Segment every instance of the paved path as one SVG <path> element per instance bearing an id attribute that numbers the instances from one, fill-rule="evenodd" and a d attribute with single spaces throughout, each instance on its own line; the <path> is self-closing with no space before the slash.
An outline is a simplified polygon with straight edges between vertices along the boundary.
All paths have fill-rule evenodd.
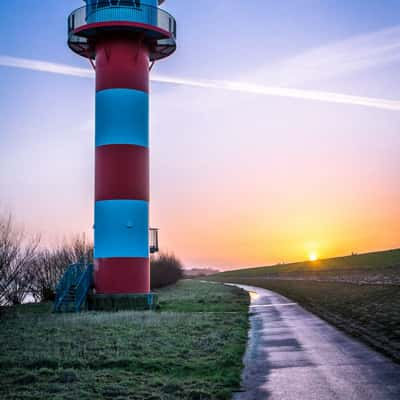
<path id="1" fill-rule="evenodd" d="M 237 285 L 249 291 L 252 297 L 251 308 L 249 342 L 245 357 L 245 367 L 242 378 L 244 391 L 234 394 L 233 400 L 400 400 L 400 366 L 353 339 L 286 298 L 268 290 L 249 286 Z"/>

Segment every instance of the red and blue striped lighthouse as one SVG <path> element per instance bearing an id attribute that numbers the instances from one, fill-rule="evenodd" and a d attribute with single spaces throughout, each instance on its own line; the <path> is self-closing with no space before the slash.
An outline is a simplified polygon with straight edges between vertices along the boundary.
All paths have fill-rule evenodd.
<path id="1" fill-rule="evenodd" d="M 96 72 L 95 193 L 94 232 L 94 278 L 96 293 L 105 295 L 126 294 L 148 294 L 150 289 L 149 244 L 149 73 L 152 63 L 173 53 L 176 48 L 176 23 L 172 16 L 158 7 L 164 0 L 85 0 L 87 5 L 72 12 L 68 20 L 69 37 L 68 44 L 73 51 L 90 60 Z"/>

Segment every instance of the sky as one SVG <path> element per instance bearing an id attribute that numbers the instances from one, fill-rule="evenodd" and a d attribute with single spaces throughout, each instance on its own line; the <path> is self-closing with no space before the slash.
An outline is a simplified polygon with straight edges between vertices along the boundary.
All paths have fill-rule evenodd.
<path id="1" fill-rule="evenodd" d="M 400 247 L 400 72 L 400 3 L 396 0 L 293 0 L 289 1 L 261 0 L 244 1 L 236 0 L 168 0 L 162 6 L 176 17 L 178 25 L 178 50 L 173 56 L 158 63 L 152 71 L 151 100 L 151 225 L 160 228 L 160 245 L 163 251 L 173 252 L 189 267 L 213 267 L 228 269 L 307 259 L 313 251 L 322 257 Z M 1 24 L 0 61 L 0 208 L 9 211 L 32 234 L 40 233 L 45 244 L 54 245 L 64 238 L 83 233 L 92 238 L 94 162 L 94 83 L 88 62 L 71 52 L 66 45 L 66 20 L 68 13 L 84 4 L 79 0 L 15 0 L 0 3 Z"/>

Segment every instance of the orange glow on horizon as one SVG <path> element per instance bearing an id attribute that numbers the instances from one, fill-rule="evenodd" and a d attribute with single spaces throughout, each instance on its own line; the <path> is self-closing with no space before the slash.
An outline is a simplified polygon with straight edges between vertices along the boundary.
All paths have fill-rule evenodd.
<path id="1" fill-rule="evenodd" d="M 247 100 L 230 100 L 231 95 L 222 97 L 194 94 L 170 92 L 153 96 L 153 130 L 151 196 L 151 225 L 160 228 L 160 247 L 162 251 L 173 252 L 188 267 L 206 267 L 232 269 L 308 260 L 311 252 L 316 252 L 318 259 L 400 247 L 400 185 L 394 184 L 400 180 L 400 139 L 396 132 L 400 119 L 399 114 L 375 113 L 355 108 L 335 108 L 328 111 L 327 106 L 280 104 L 275 100 L 263 103 L 255 111 Z M 3 169 L 8 177 L 19 177 L 18 185 L 3 179 L 7 189 L 2 191 L 1 205 L 12 212 L 29 233 L 42 235 L 42 245 L 55 246 L 64 236 L 68 238 L 86 232 L 88 241 L 93 237 L 93 159 L 85 155 L 92 154 L 93 134 L 87 131 L 86 143 L 70 150 L 67 154 L 83 154 L 75 169 L 57 153 L 49 152 L 48 160 L 42 156 L 43 146 L 25 155 L 23 171 L 20 159 L 14 155 L 8 162 L 16 161 L 12 169 Z M 38 172 L 36 158 L 28 161 L 33 154 L 41 154 Z M 168 135 L 159 134 L 167 126 L 174 127 Z M 199 108 L 203 113 L 208 118 L 199 118 Z M 193 98 L 201 108 L 191 106 Z M 370 115 L 372 119 L 365 125 L 365 118 Z M 53 149 L 66 147 L 65 142 Z M 190 135 L 182 136 L 190 127 Z M 28 169 L 36 172 L 31 176 Z"/>

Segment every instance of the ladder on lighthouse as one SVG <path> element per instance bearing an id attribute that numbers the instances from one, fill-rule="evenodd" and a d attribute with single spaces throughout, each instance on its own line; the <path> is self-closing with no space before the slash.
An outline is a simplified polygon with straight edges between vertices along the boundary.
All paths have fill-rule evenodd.
<path id="1" fill-rule="evenodd" d="M 80 312 L 84 305 L 85 305 L 88 293 L 93 283 L 93 265 L 88 265 L 81 263 L 73 264 L 68 267 L 56 288 L 56 295 L 53 312 Z"/>

